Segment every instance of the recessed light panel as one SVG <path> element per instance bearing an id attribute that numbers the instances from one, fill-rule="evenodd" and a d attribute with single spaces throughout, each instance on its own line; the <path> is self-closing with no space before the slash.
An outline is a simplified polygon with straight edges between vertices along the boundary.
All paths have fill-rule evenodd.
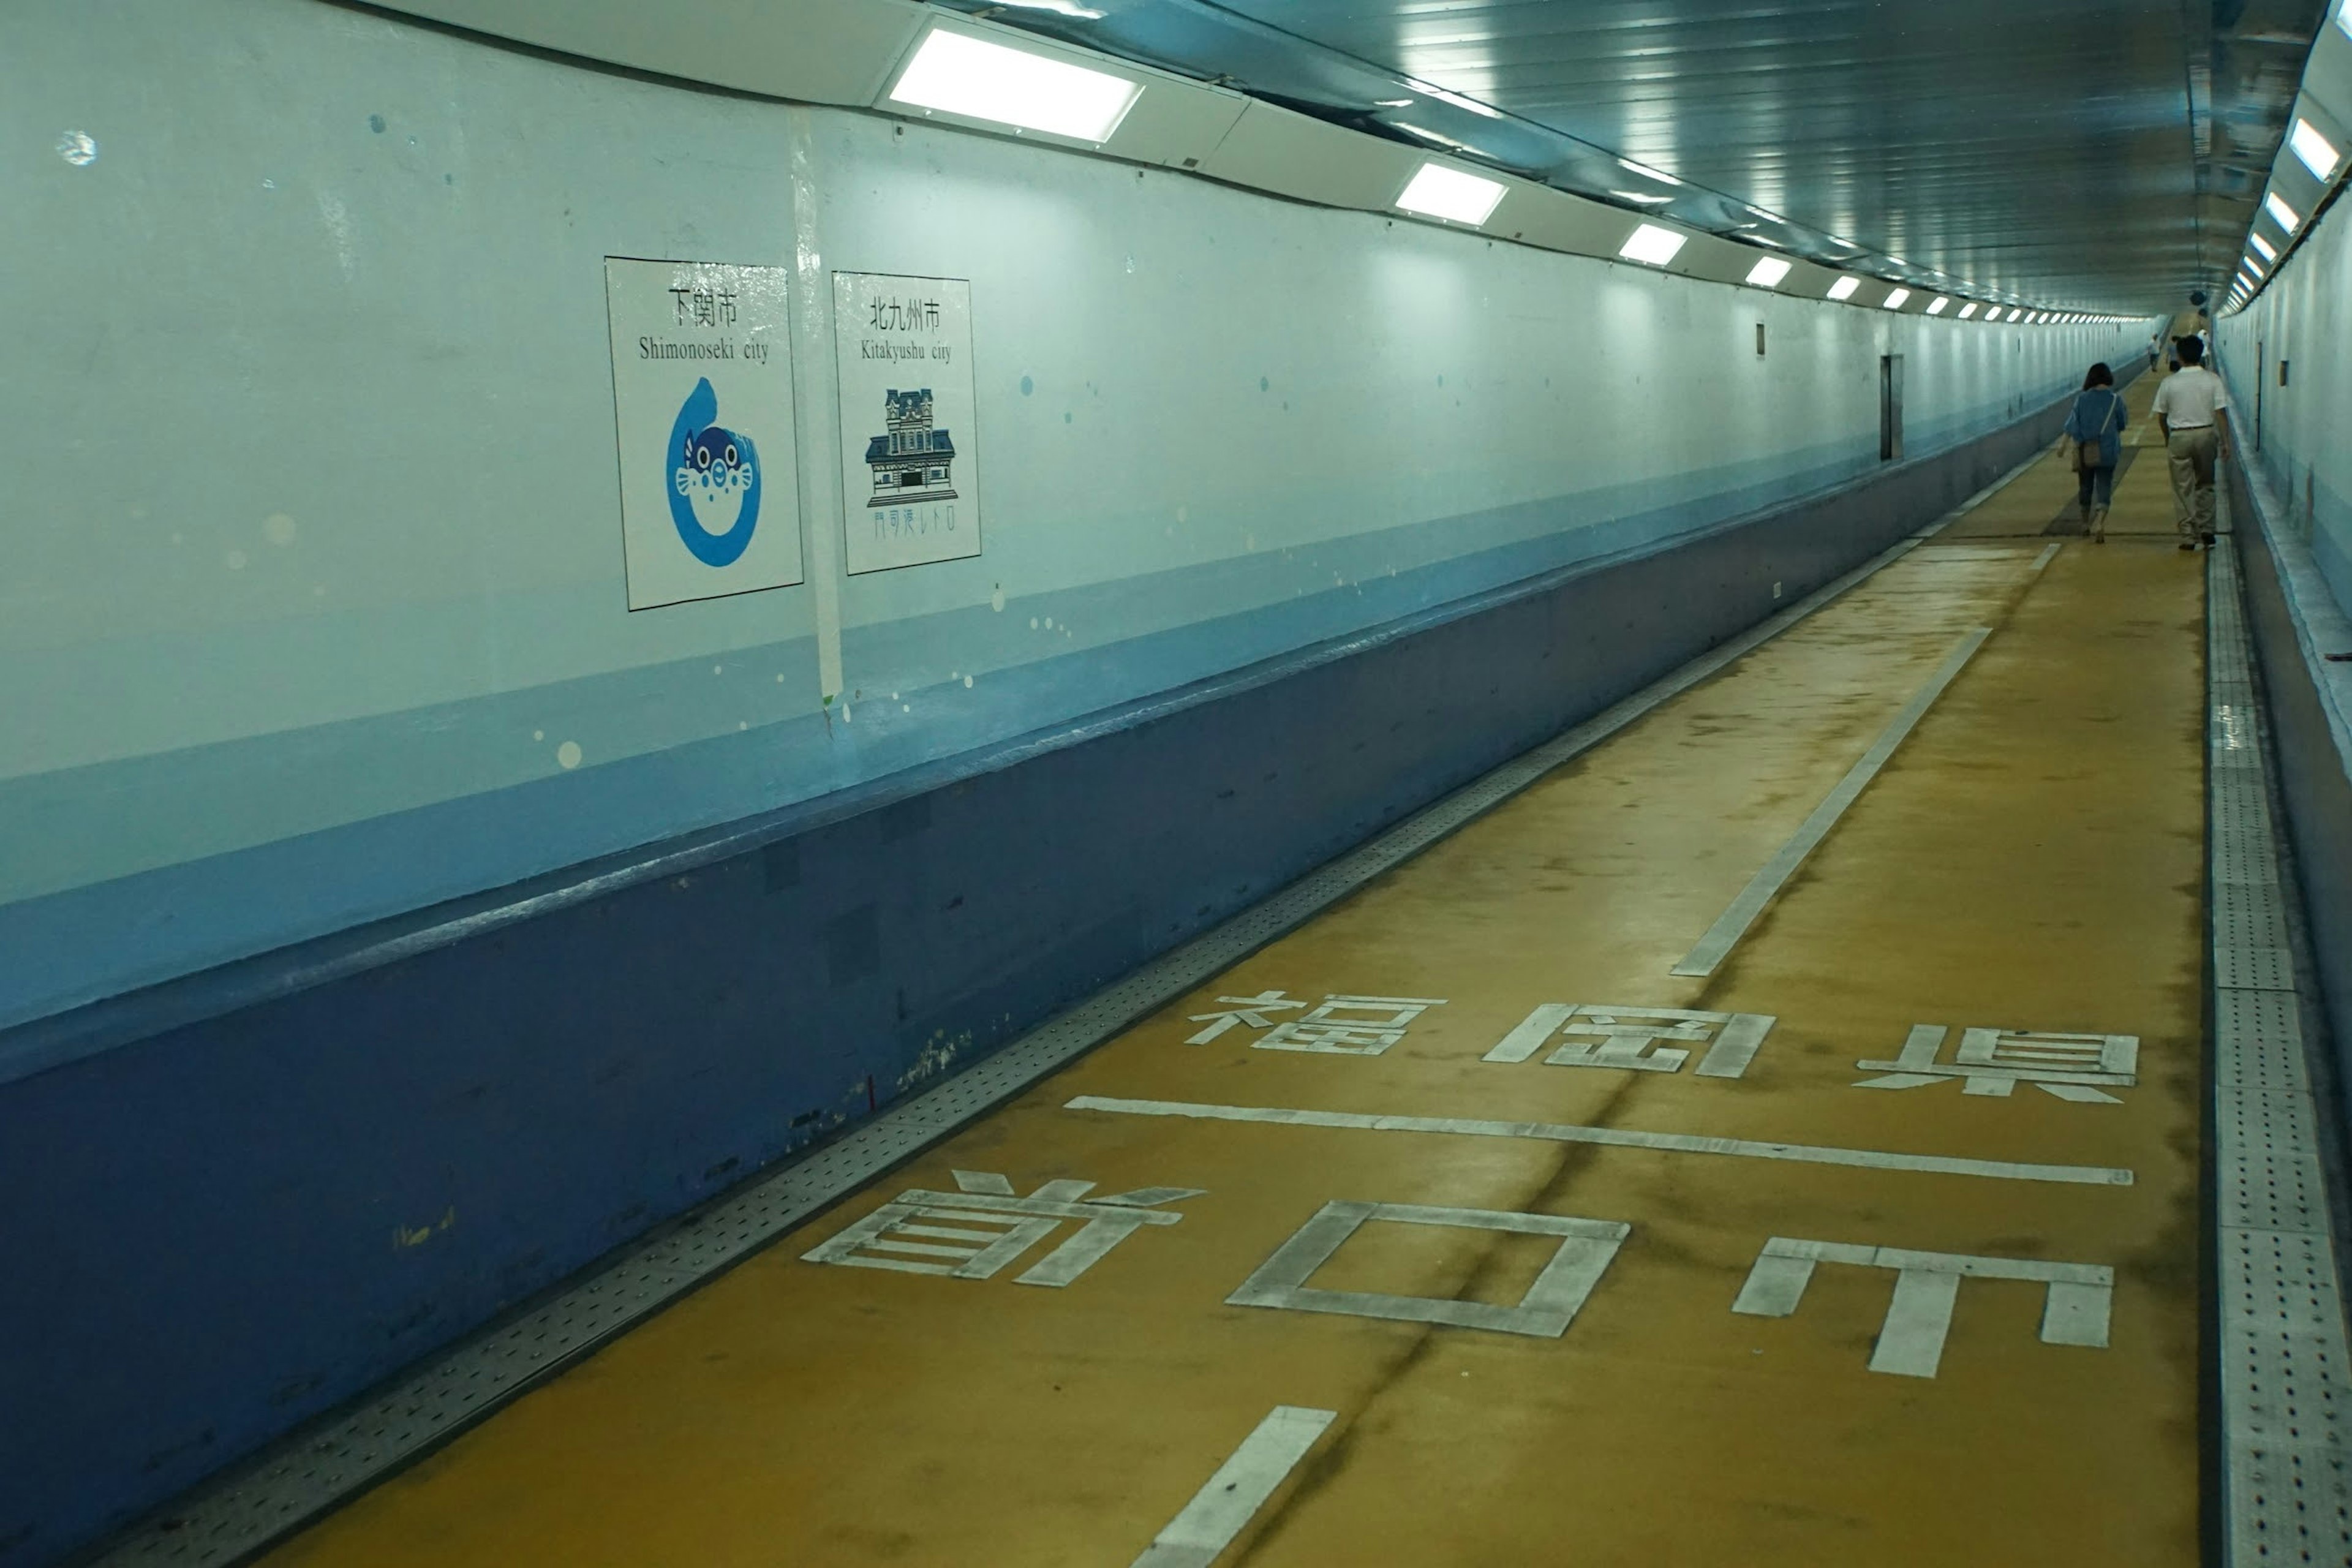
<path id="1" fill-rule="evenodd" d="M 2325 183 L 2331 179 L 2341 155 L 2334 144 L 2305 119 L 2298 117 L 2290 134 L 2289 145 L 2297 157 L 2316 178 Z"/>
<path id="2" fill-rule="evenodd" d="M 1758 260 L 1746 277 L 1746 283 L 1769 289 L 1777 288 L 1786 278 L 1793 268 L 1789 260 L 1774 257 L 1765 257 Z"/>
<path id="3" fill-rule="evenodd" d="M 1904 288 L 1895 288 L 1882 302 L 1882 308 L 1889 310 L 1899 310 L 1911 296 L 1911 291 Z"/>
<path id="4" fill-rule="evenodd" d="M 2257 232 L 2250 231 L 2248 237 L 2250 247 L 2257 253 L 2264 262 L 2275 261 L 2277 254 L 2276 249 Z"/>
<path id="5" fill-rule="evenodd" d="M 1852 297 L 1859 289 L 1860 281 L 1856 277 L 1845 276 L 1835 280 L 1827 292 L 1826 298 L 1832 300 L 1843 300 Z"/>
<path id="6" fill-rule="evenodd" d="M 1476 226 L 1484 224 L 1506 192 L 1504 184 L 1430 162 L 1423 165 L 1396 201 L 1399 209 Z"/>
<path id="7" fill-rule="evenodd" d="M 1930 301 L 1926 308 L 1926 313 L 1929 315 L 1939 315 L 1948 308 L 1951 302 L 1948 297 L 1938 296 Z"/>
<path id="8" fill-rule="evenodd" d="M 1621 247 L 1618 253 L 1621 258 L 1661 268 L 1670 262 L 1684 246 L 1686 236 L 1660 226 L 1644 223 L 1637 226 Z"/>
<path id="9" fill-rule="evenodd" d="M 2293 236 L 2302 221 L 2300 216 L 2273 192 L 2264 196 L 2264 210 L 2287 236 Z"/>
<path id="10" fill-rule="evenodd" d="M 1138 81 L 935 26 L 925 39 L 888 95 L 888 101 L 1097 143 L 1107 141 L 1143 90 Z"/>
<path id="11" fill-rule="evenodd" d="M 2020 321 L 2025 313 L 2021 308 L 2014 308 L 2010 310 L 2007 319 L 2008 322 L 2014 323 Z"/>
<path id="12" fill-rule="evenodd" d="M 1963 304 L 1958 314 L 1958 320 L 1969 320 L 1975 316 L 1979 308 L 1975 302 L 1968 302 Z"/>

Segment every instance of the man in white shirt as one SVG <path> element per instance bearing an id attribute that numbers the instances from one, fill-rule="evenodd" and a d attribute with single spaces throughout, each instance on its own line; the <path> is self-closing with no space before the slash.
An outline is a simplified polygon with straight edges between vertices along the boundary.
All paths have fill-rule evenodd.
<path id="1" fill-rule="evenodd" d="M 2182 368 L 2166 379 L 2156 394 L 2152 413 L 2167 442 L 2181 551 L 2194 551 L 2200 542 L 2210 547 L 2215 533 L 2215 463 L 2230 457 L 2226 388 L 2221 378 L 2202 365 L 2203 344 L 2192 336 L 2179 342 Z"/>

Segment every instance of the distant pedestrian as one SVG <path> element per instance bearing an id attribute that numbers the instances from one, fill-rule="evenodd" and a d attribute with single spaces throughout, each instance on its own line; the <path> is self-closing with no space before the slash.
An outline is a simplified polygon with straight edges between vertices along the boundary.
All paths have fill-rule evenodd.
<path id="1" fill-rule="evenodd" d="M 2114 479 L 2120 458 L 2121 435 L 2128 421 L 2124 399 L 2114 388 L 2114 374 L 2106 363 L 2092 364 L 2064 426 L 2064 438 L 2072 464 L 2079 477 L 2078 507 L 2087 533 L 2095 543 L 2104 543 Z"/>
<path id="2" fill-rule="evenodd" d="M 2158 387 L 2152 410 L 2167 444 L 2181 551 L 2191 551 L 2213 542 L 2215 523 L 2215 467 L 2231 456 L 2226 388 L 2219 376 L 2203 366 L 2203 342 L 2194 336 L 2180 339 L 2177 347 L 2184 366 Z"/>
<path id="3" fill-rule="evenodd" d="M 2210 328 L 2210 317 L 2205 309 L 2207 297 L 2202 290 L 2194 290 L 2188 295 L 2189 308 L 2175 313 L 2164 330 L 2168 345 L 2168 370 L 2177 374 L 2185 363 L 2196 363 L 2183 355 L 2181 345 L 2186 339 L 2200 339 L 2201 352 L 2203 335 Z"/>

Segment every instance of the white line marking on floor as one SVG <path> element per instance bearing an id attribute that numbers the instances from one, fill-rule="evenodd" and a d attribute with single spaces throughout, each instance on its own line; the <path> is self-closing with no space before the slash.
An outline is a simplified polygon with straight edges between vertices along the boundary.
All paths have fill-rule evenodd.
<path id="1" fill-rule="evenodd" d="M 2043 571 L 2062 548 L 2062 542 L 2053 541 L 2044 548 L 2032 563 L 2029 569 L 2030 573 L 2037 574 Z"/>
<path id="2" fill-rule="evenodd" d="M 1286 1405 L 1276 1406 L 1132 1564 L 1132 1568 L 1209 1568 L 1336 1418 L 1336 1412 Z"/>
<path id="3" fill-rule="evenodd" d="M 1325 1312 L 1555 1338 L 1563 1335 L 1632 1230 L 1630 1224 L 1571 1216 L 1335 1200 L 1327 1204 L 1226 1299 L 1229 1305 Z M 1556 1252 L 1516 1305 L 1313 1288 L 1307 1283 L 1314 1273 L 1368 1220 L 1558 1237 Z"/>
<path id="4" fill-rule="evenodd" d="M 2040 1282 L 2047 1286 L 2040 1337 L 2043 1342 L 2101 1349 L 2108 1347 L 2114 1274 L 2105 1266 L 1949 1254 L 1774 1237 L 1767 1241 L 1732 1309 L 1736 1314 L 1784 1318 L 1796 1311 L 1819 1261 L 1895 1270 L 1897 1280 L 1869 1363 L 1871 1372 L 1923 1378 L 1936 1377 L 1961 1279 L 1976 1278 Z"/>
<path id="5" fill-rule="evenodd" d="M 2076 1184 L 2130 1186 L 2136 1178 L 2128 1169 L 2080 1165 L 2032 1164 L 1948 1156 L 1902 1153 L 1578 1125 L 1359 1113 L 1297 1109 L 1246 1107 L 1081 1095 L 1066 1102 L 1065 1109 L 1125 1114 L 1385 1131 L 1425 1132 L 1645 1149 L 1663 1152 L 1716 1154 L 1842 1166 Z"/>
<path id="6" fill-rule="evenodd" d="M 1803 860 L 1815 849 L 1991 633 L 1990 627 L 1979 627 L 1968 635 L 1776 855 L 1742 890 L 1682 962 L 1668 971 L 1674 975 L 1705 977 L 1713 973 Z"/>

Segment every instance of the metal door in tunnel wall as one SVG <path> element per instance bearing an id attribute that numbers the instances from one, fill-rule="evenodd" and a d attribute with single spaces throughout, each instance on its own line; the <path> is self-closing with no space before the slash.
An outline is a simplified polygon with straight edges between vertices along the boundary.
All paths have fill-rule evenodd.
<path id="1" fill-rule="evenodd" d="M 1899 461 L 1903 456 L 1903 355 L 1883 355 L 1881 359 L 1880 408 L 1881 421 L 1880 458 L 1882 461 Z"/>

